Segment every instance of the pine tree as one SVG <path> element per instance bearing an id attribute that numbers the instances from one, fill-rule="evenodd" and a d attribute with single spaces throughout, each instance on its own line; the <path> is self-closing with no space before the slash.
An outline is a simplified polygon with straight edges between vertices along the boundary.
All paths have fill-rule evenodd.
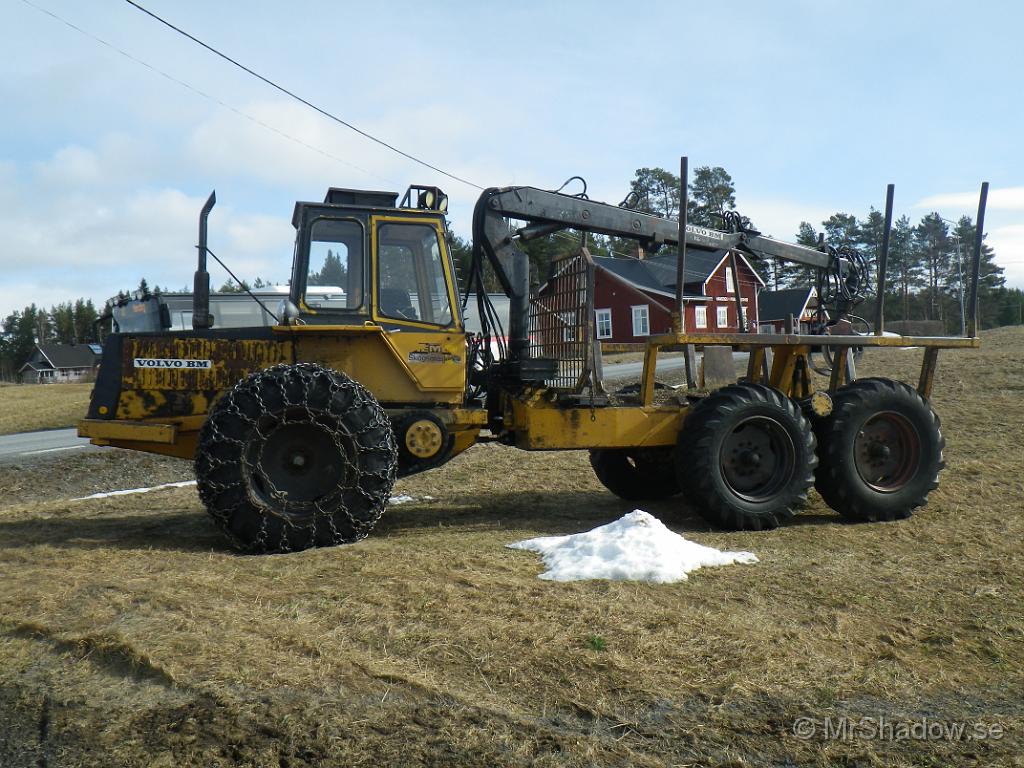
<path id="1" fill-rule="evenodd" d="M 74 306 L 74 337 L 79 342 L 91 342 L 98 341 L 95 328 L 98 315 L 96 308 L 91 299 L 77 299 Z"/>
<path id="2" fill-rule="evenodd" d="M 774 290 L 790 287 L 809 287 L 815 285 L 816 279 L 816 271 L 813 267 L 796 264 L 777 258 L 773 258 L 773 267 L 772 284 Z M 801 222 L 795 239 L 797 244 L 812 248 L 817 248 L 819 240 L 819 236 L 812 225 L 807 222 Z"/>
<path id="3" fill-rule="evenodd" d="M 858 221 L 855 241 L 858 249 L 867 262 L 869 273 L 865 278 L 865 289 L 868 296 L 875 292 L 877 274 L 885 228 L 885 217 L 881 212 L 871 207 L 867 217 Z"/>
<path id="4" fill-rule="evenodd" d="M 317 272 L 310 272 L 308 280 L 308 286 L 328 286 L 345 287 L 347 283 L 347 269 L 346 264 L 342 262 L 341 256 L 328 248 L 323 267 Z M 394 260 L 388 260 L 390 264 Z M 381 259 L 382 264 L 385 259 Z"/>
<path id="5" fill-rule="evenodd" d="M 981 328 L 992 327 L 999 324 L 1000 305 L 998 299 L 1005 284 L 1004 269 L 993 262 L 995 254 L 993 249 L 983 242 L 982 247 L 978 291 L 978 311 Z M 954 259 L 948 282 L 955 293 L 959 294 L 962 285 L 965 292 L 969 290 L 977 229 L 971 217 L 965 215 L 959 219 L 951 234 Z"/>
<path id="6" fill-rule="evenodd" d="M 856 246 L 858 242 L 859 228 L 855 216 L 841 212 L 838 212 L 822 223 L 827 243 L 833 247 Z"/>
<path id="7" fill-rule="evenodd" d="M 927 274 L 927 320 L 944 320 L 943 306 L 940 296 L 940 288 L 949 272 L 951 249 L 948 227 L 937 211 L 924 216 L 913 232 L 918 255 Z"/>
<path id="8" fill-rule="evenodd" d="M 908 217 L 904 215 L 897 220 L 890 236 L 890 246 L 888 258 L 888 272 L 893 279 L 892 284 L 901 300 L 901 319 L 910 320 L 910 299 L 912 290 L 924 284 L 923 267 L 919 259 L 914 240 L 914 232 Z"/>
<path id="9" fill-rule="evenodd" d="M 630 183 L 633 206 L 636 210 L 664 218 L 678 219 L 680 180 L 676 174 L 661 168 L 641 168 L 636 170 L 634 178 Z"/>
<path id="10" fill-rule="evenodd" d="M 688 222 L 695 225 L 721 229 L 723 225 L 722 214 L 726 211 L 736 210 L 735 197 L 735 188 L 731 176 L 721 167 L 702 166 L 696 169 L 689 187 Z M 676 186 L 678 190 L 678 176 Z"/>
<path id="11" fill-rule="evenodd" d="M 45 343 L 50 340 L 50 321 L 47 313 L 39 310 L 34 303 L 20 312 L 16 311 L 9 315 L 3 322 L 4 354 L 5 359 L 4 366 L 10 376 L 14 374 L 28 359 L 37 343 Z"/>
<path id="12" fill-rule="evenodd" d="M 50 311 L 50 316 L 54 334 L 57 342 L 65 344 L 70 344 L 76 342 L 76 336 L 74 318 L 74 310 L 73 305 L 69 302 L 65 302 L 52 307 Z"/>
<path id="13" fill-rule="evenodd" d="M 222 293 L 242 293 L 248 290 L 251 290 L 251 286 L 244 280 L 240 283 L 235 282 L 232 278 L 228 278 L 220 287 L 217 292 Z"/>

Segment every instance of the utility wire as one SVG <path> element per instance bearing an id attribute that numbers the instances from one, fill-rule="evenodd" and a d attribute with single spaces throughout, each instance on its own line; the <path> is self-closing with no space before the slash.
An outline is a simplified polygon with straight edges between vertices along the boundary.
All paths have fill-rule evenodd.
<path id="1" fill-rule="evenodd" d="M 128 4 L 219 57 L 282 93 L 296 100 L 329 119 L 394 152 L 412 161 L 459 182 L 478 189 L 484 189 L 479 185 L 446 171 L 398 148 L 391 144 L 363 130 L 305 99 L 239 62 L 184 30 L 161 17 L 133 0 L 124 0 Z"/>
<path id="2" fill-rule="evenodd" d="M 23 3 L 48 16 L 126 58 L 131 61 L 144 67 L 166 79 L 285 139 L 348 167 L 388 183 L 392 182 L 366 169 L 347 161 L 287 133 L 265 122 L 246 113 L 182 80 L 177 78 L 78 26 L 57 14 L 26 0 L 22 0 Z"/>

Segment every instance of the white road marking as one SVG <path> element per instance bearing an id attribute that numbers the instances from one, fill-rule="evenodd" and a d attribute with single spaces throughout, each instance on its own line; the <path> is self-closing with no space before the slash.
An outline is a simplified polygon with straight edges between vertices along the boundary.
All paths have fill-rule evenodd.
<path id="1" fill-rule="evenodd" d="M 54 452 L 80 449 L 88 447 L 87 443 L 81 445 L 67 446 L 45 449 L 36 450 L 24 452 L 22 455 L 33 455 Z"/>
<path id="2" fill-rule="evenodd" d="M 168 483 L 150 487 L 103 492 L 97 493 L 84 497 L 79 497 L 71 499 L 72 501 L 97 499 L 116 496 L 145 493 L 156 490 L 170 488 L 178 488 L 196 485 L 196 480 Z"/>

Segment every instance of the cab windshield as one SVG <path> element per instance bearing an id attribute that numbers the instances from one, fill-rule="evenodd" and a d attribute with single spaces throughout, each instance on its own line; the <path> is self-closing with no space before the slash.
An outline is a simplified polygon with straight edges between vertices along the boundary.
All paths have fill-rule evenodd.
<path id="1" fill-rule="evenodd" d="M 448 327 L 454 321 L 437 229 L 426 224 L 386 223 L 378 227 L 378 311 L 381 316 Z"/>

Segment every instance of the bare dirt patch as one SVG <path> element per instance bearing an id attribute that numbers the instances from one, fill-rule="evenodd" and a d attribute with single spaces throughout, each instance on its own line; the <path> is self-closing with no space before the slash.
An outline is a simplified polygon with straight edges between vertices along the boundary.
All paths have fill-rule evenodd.
<path id="1" fill-rule="evenodd" d="M 478 446 L 438 471 L 401 481 L 396 490 L 418 500 L 389 510 L 370 539 L 354 545 L 282 556 L 242 557 L 228 551 L 190 488 L 90 501 L 34 501 L 8 493 L 0 515 L 0 765 L 288 765 L 474 765 L 1019 766 L 1024 722 L 1024 523 L 1022 519 L 1024 408 L 1020 379 L 1024 332 L 1003 329 L 987 334 L 982 351 L 941 354 L 935 401 L 947 439 L 947 468 L 929 506 L 899 524 L 845 525 L 816 497 L 794 523 L 768 534 L 713 531 L 679 500 L 643 506 L 692 539 L 722 549 L 754 551 L 762 562 L 749 567 L 702 570 L 679 585 L 541 582 L 539 558 L 503 545 L 531 536 L 577 532 L 611 521 L 633 508 L 598 485 L 583 453 L 529 454 L 498 446 Z M 923 720 L 1004 728 L 1000 739 L 827 739 L 820 729 L 808 740 L 793 735 L 794 722 L 802 717 L 911 723 Z M 868 351 L 860 374 L 915 378 L 920 351 Z M 70 459 L 27 465 L 23 472 L 43 483 Z M 135 459 L 114 451 L 90 455 L 127 470 Z M 66 473 L 102 471 L 90 464 Z"/>
<path id="2" fill-rule="evenodd" d="M 55 428 L 73 427 L 86 413 L 93 384 L 68 383 L 64 384 L 20 385 L 0 385 L 0 435 Z"/>

